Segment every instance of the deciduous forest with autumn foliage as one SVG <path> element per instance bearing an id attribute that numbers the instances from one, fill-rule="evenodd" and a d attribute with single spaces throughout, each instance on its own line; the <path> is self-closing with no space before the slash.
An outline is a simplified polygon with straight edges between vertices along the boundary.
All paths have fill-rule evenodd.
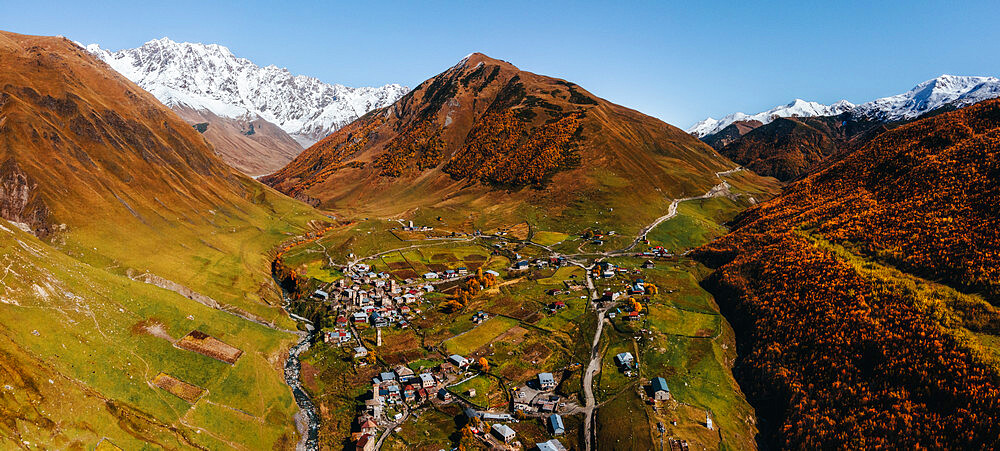
<path id="1" fill-rule="evenodd" d="M 507 186 L 542 185 L 554 172 L 580 164 L 573 137 L 579 132 L 582 113 L 573 113 L 555 121 L 533 129 L 517 118 L 514 112 L 508 109 L 502 112 L 485 115 L 471 130 L 464 147 L 447 163 L 444 170 L 454 177 L 475 179 L 490 184 Z"/>
<path id="2" fill-rule="evenodd" d="M 787 188 L 782 196 L 744 212 L 733 222 L 735 232 L 694 252 L 695 257 L 718 269 L 705 282 L 737 332 L 738 354 L 734 374 L 758 412 L 762 446 L 785 448 L 911 448 L 988 449 L 1000 445 L 1000 377 L 993 348 L 1000 281 L 998 182 L 1000 175 L 1000 101 L 990 101 L 919 121 L 885 133 L 824 169 Z M 898 269 L 903 275 L 956 292 L 952 297 L 916 294 L 878 272 L 879 267 Z M 818 242 L 829 242 L 866 263 L 854 265 Z M 928 313 L 932 304 L 949 313 L 952 320 Z M 964 304 L 953 301 L 955 297 L 973 299 Z"/>

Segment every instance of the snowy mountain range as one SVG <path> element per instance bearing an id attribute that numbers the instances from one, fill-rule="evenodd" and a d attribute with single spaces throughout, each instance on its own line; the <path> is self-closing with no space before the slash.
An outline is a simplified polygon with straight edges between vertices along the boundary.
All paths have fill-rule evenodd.
<path id="1" fill-rule="evenodd" d="M 353 88 L 337 84 L 328 84 L 312 77 L 291 74 L 288 70 L 271 65 L 262 68 L 247 59 L 237 57 L 227 48 L 218 44 L 180 43 L 164 38 L 150 41 L 137 48 L 111 52 L 94 43 L 84 48 L 104 61 L 117 71 L 151 93 L 168 107 L 187 107 L 197 110 L 207 110 L 220 117 L 251 120 L 261 118 L 276 125 L 289 134 L 305 148 L 371 110 L 392 104 L 407 92 L 409 88 L 396 84 L 374 87 Z"/>
<path id="2" fill-rule="evenodd" d="M 803 117 L 836 115 L 852 109 L 855 105 L 845 100 L 839 101 L 831 105 L 824 105 L 820 103 L 796 99 L 785 105 L 778 106 L 766 111 L 754 114 L 748 114 L 739 112 L 728 115 L 718 120 L 710 117 L 697 123 L 686 131 L 699 138 L 716 133 L 734 122 L 755 120 L 765 124 L 778 117 Z"/>
<path id="3" fill-rule="evenodd" d="M 751 115 L 739 112 L 728 115 L 720 119 L 706 118 L 688 129 L 688 133 L 700 138 L 716 133 L 733 123 L 738 121 L 757 120 L 766 124 L 778 117 L 830 116 L 848 112 L 856 119 L 867 119 L 888 122 L 915 118 L 923 114 L 947 106 L 958 108 L 970 105 L 984 100 L 1000 97 L 1000 79 L 992 77 L 943 75 L 919 84 L 905 93 L 878 99 L 858 105 L 842 100 L 830 105 L 804 101 L 797 99 L 786 105 L 779 106 L 766 111 Z"/>

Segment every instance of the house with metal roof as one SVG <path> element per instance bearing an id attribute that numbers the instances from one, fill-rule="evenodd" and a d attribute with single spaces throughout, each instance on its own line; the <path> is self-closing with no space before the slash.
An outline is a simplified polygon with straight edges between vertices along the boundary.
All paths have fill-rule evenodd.
<path id="1" fill-rule="evenodd" d="M 514 430 L 503 424 L 497 423 L 492 426 L 492 431 L 495 435 L 506 443 L 509 443 L 514 440 L 516 434 Z"/>
<path id="2" fill-rule="evenodd" d="M 548 372 L 538 374 L 538 381 L 539 385 L 542 390 L 548 390 L 555 389 L 556 385 L 553 374 Z"/>
<path id="3" fill-rule="evenodd" d="M 561 435 L 565 433 L 565 429 L 563 421 L 560 415 L 556 414 L 549 415 L 549 420 L 550 426 L 554 435 Z"/>
<path id="4" fill-rule="evenodd" d="M 662 377 L 658 377 L 652 380 L 652 388 L 653 396 L 655 400 L 666 400 L 670 399 L 670 392 L 666 380 Z"/>
<path id="5" fill-rule="evenodd" d="M 634 363 L 634 358 L 631 352 L 623 352 L 616 355 L 615 358 L 616 363 L 620 366 L 628 366 Z"/>
<path id="6" fill-rule="evenodd" d="M 563 444 L 556 439 L 552 439 L 545 442 L 540 443 L 536 443 L 536 447 L 537 447 L 539 451 L 566 451 L 567 449 Z"/>

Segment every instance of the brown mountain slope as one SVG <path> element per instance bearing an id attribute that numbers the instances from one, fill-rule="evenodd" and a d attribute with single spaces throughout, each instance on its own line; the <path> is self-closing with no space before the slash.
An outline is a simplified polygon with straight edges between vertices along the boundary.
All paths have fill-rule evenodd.
<path id="1" fill-rule="evenodd" d="M 18 390 L 0 396 L 0 449 L 25 440 L 44 448 L 91 448 L 104 436 L 126 449 L 141 449 L 144 441 L 163 448 L 292 448 L 295 442 L 294 401 L 282 377 L 282 356 L 296 337 L 282 330 L 296 327 L 280 306 L 280 294 L 270 277 L 268 252 L 323 217 L 224 164 L 196 130 L 144 91 L 65 38 L 26 36 L 0 31 L 0 214 L 42 239 L 31 237 L 0 220 L 3 274 L 0 288 L 0 377 Z M 175 340 L 197 329 L 244 351 L 233 366 L 173 345 Z M 180 399 L 151 383 L 162 372 L 206 389 L 198 399 Z"/>
<path id="2" fill-rule="evenodd" d="M 89 262 L 134 273 L 151 272 L 273 321 L 284 316 L 278 307 L 261 304 L 262 297 L 278 303 L 277 293 L 267 274 L 265 252 L 282 239 L 279 231 L 301 230 L 295 222 L 317 216 L 226 165 L 217 157 L 199 133 L 153 97 L 65 39 L 1 33 L 0 38 L 0 168 L 1 212 L 12 221 L 28 223 L 33 231 Z M 261 229 L 276 235 L 262 240 L 249 237 Z M 280 220 L 269 217 L 277 210 L 296 212 Z M 253 245 L 240 242 L 252 238 Z"/>
<path id="3" fill-rule="evenodd" d="M 734 124 L 716 134 L 702 138 L 727 157 L 762 175 L 772 176 L 783 181 L 794 180 L 820 167 L 820 163 L 835 154 L 846 152 L 860 147 L 883 131 L 901 125 L 897 123 L 885 124 L 877 121 L 855 120 L 848 114 L 837 116 L 801 117 L 778 118 L 769 123 L 741 133 L 731 128 Z"/>
<path id="4" fill-rule="evenodd" d="M 994 420 L 1000 416 L 1000 349 L 996 344 L 1000 335 L 1000 245 L 1000 212 L 995 201 L 1000 191 L 1000 101 L 993 100 L 919 121 L 880 134 L 865 145 L 788 187 L 780 197 L 748 210 L 737 219 L 734 232 L 694 253 L 705 261 L 720 266 L 707 283 L 736 331 L 739 358 L 733 371 L 759 414 L 763 445 L 784 448 L 845 448 L 868 447 L 966 449 L 996 449 L 1000 432 Z"/>
<path id="5" fill-rule="evenodd" d="M 713 173 L 733 166 L 704 143 L 661 121 L 601 99 L 572 83 L 523 71 L 510 64 L 474 53 L 457 65 L 423 83 L 393 105 L 372 112 L 307 149 L 288 166 L 261 180 L 287 193 L 326 207 L 364 214 L 392 215 L 429 208 L 443 215 L 464 216 L 486 209 L 493 219 L 503 219 L 515 211 L 532 210 L 554 222 L 569 219 L 612 225 L 628 223 L 636 227 L 659 214 L 667 197 L 703 193 L 718 182 Z"/>
<path id="6" fill-rule="evenodd" d="M 186 107 L 174 107 L 173 110 L 183 119 L 200 131 L 204 130 L 202 134 L 222 160 L 233 167 L 251 176 L 258 176 L 271 173 L 286 165 L 302 151 L 302 147 L 289 135 L 277 126 L 261 118 L 250 119 L 235 119 L 220 117 L 207 110 L 197 110 Z"/>
<path id="7" fill-rule="evenodd" d="M 720 153 L 758 173 L 770 175 L 785 181 L 794 179 L 806 173 L 812 166 L 835 152 L 837 147 L 834 136 L 837 134 L 824 121 L 805 121 L 800 118 L 779 118 L 766 125 L 756 128 L 719 149 Z"/>

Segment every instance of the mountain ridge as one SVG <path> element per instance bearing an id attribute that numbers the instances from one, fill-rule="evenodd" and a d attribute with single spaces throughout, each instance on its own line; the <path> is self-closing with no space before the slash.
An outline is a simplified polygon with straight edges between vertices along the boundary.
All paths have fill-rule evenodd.
<path id="1" fill-rule="evenodd" d="M 920 83 L 906 92 L 856 105 L 844 100 L 828 105 L 796 99 L 789 104 L 778 106 L 766 111 L 754 114 L 738 112 L 727 115 L 721 119 L 707 118 L 691 126 L 687 131 L 700 139 L 719 132 L 734 122 L 756 120 L 765 125 L 778 117 L 836 116 L 846 112 L 855 120 L 876 120 L 887 122 L 913 119 L 934 110 L 949 106 L 958 108 L 992 98 L 1000 97 L 1000 79 L 986 76 L 957 76 L 945 74 Z"/>
<path id="2" fill-rule="evenodd" d="M 94 44 L 86 45 L 78 44 L 151 93 L 168 106 L 182 105 L 195 109 L 205 109 L 221 117 L 252 120 L 258 117 L 277 125 L 306 147 L 371 110 L 390 104 L 409 90 L 399 84 L 390 84 L 379 87 L 352 88 L 338 84 L 327 84 L 313 77 L 292 74 L 289 70 L 274 65 L 260 66 L 245 58 L 237 57 L 223 45 L 177 42 L 165 37 L 146 42 L 140 47 L 112 52 Z"/>

